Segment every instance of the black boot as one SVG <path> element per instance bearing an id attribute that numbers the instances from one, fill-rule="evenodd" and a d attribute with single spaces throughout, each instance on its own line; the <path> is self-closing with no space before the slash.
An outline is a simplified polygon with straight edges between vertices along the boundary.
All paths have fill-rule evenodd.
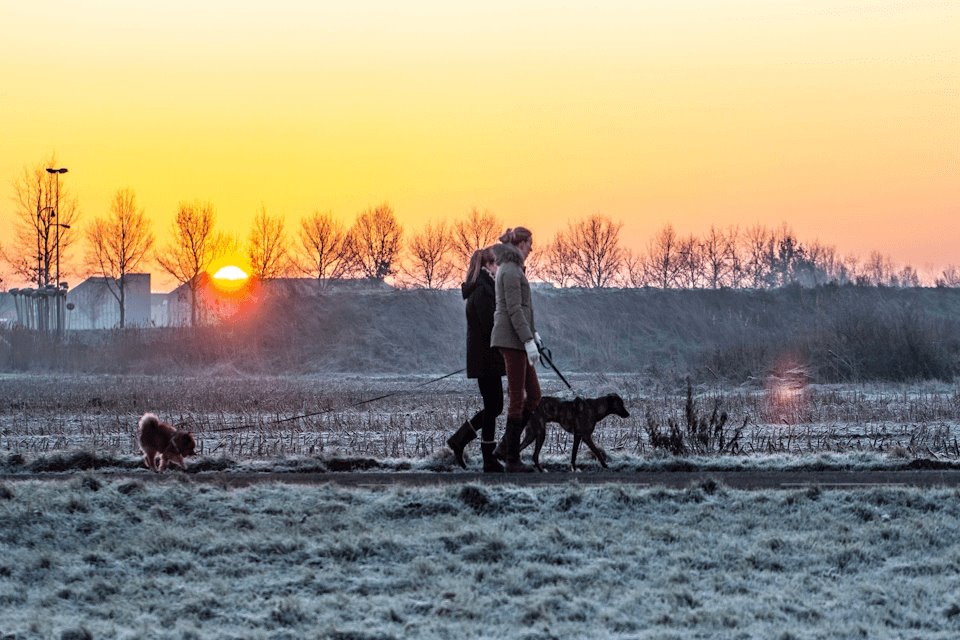
<path id="1" fill-rule="evenodd" d="M 466 464 L 463 455 L 465 446 L 477 437 L 477 433 L 470 421 L 466 421 L 447 441 L 448 446 L 450 447 L 454 454 L 456 461 L 462 468 L 466 469 Z"/>
<path id="2" fill-rule="evenodd" d="M 501 461 L 506 462 L 507 458 L 506 451 L 507 451 L 506 438 L 506 432 L 500 440 L 493 452 L 494 456 Z M 524 408 L 522 415 L 520 425 L 520 430 L 521 435 L 529 420 L 532 412 Z"/>
<path id="3" fill-rule="evenodd" d="M 506 455 L 506 445 L 505 436 L 503 436 L 496 445 L 495 449 L 493 450 L 492 455 L 497 459 L 503 462 L 505 462 L 507 458 Z"/>
<path id="4" fill-rule="evenodd" d="M 504 436 L 506 471 L 511 473 L 522 472 L 532 472 L 534 468 L 521 462 L 519 449 L 520 439 L 523 428 L 522 421 L 508 419 Z"/>
<path id="5" fill-rule="evenodd" d="M 486 473 L 501 473 L 505 471 L 504 467 L 498 460 L 495 454 L 494 449 L 496 445 L 496 441 L 481 441 L 481 450 L 483 458 L 483 471 Z"/>

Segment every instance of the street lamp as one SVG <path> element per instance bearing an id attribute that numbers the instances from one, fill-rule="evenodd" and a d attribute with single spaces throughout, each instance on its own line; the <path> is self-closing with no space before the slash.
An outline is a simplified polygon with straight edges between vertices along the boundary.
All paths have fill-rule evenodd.
<path id="1" fill-rule="evenodd" d="M 59 290 L 60 285 L 59 262 L 59 241 L 60 233 L 59 228 L 61 227 L 69 229 L 69 225 L 64 225 L 56 224 L 57 229 L 55 239 L 56 265 L 56 286 Z M 59 168 L 51 168 L 47 167 L 46 171 L 51 174 L 56 174 L 56 213 L 55 215 L 59 213 L 59 180 L 60 174 L 68 172 L 68 169 L 63 167 Z"/>
<path id="2" fill-rule="evenodd" d="M 37 223 L 36 227 L 37 233 L 37 258 L 38 262 L 37 283 L 37 287 L 40 288 L 44 286 L 44 282 L 43 278 L 44 272 L 42 259 L 46 249 L 42 245 L 42 231 L 44 228 L 42 219 L 43 213 L 54 210 L 54 206 L 46 206 L 37 211 Z"/>

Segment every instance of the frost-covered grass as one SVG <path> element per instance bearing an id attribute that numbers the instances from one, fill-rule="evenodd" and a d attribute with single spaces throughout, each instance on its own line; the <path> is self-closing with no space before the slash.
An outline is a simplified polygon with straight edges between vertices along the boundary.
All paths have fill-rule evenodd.
<path id="1" fill-rule="evenodd" d="M 610 461 L 608 478 L 623 473 L 624 481 L 631 482 L 630 473 L 657 472 L 723 472 L 727 473 L 844 471 L 851 472 L 914 470 L 960 470 L 960 461 L 952 459 L 913 458 L 874 452 L 828 453 L 817 454 L 760 454 L 749 456 L 674 456 L 662 453 L 650 456 L 623 454 Z M 186 470 L 173 469 L 167 474 L 209 476 L 220 473 L 236 474 L 317 474 L 360 471 L 381 473 L 428 472 L 457 475 L 481 472 L 482 464 L 477 453 L 467 455 L 468 470 L 462 471 L 448 449 L 426 458 L 375 458 L 337 455 L 293 456 L 259 459 L 204 456 L 189 458 Z M 37 474 L 72 474 L 83 470 L 115 474 L 139 473 L 149 477 L 141 456 L 109 454 L 79 450 L 44 454 L 0 454 L 0 474 L 12 477 L 33 477 Z M 541 456 L 541 463 L 547 473 L 570 472 L 568 455 Z M 578 460 L 578 474 L 586 476 L 603 471 L 588 452 Z"/>
<path id="2" fill-rule="evenodd" d="M 886 488 L 864 490 L 741 492 L 710 484 L 682 490 L 646 489 L 615 485 L 524 488 L 506 485 L 376 489 L 266 485 L 230 489 L 188 481 L 112 480 L 83 475 L 64 482 L 8 482 L 0 485 L 0 635 L 18 638 L 618 638 L 956 638 L 960 631 L 960 496 L 955 490 Z"/>

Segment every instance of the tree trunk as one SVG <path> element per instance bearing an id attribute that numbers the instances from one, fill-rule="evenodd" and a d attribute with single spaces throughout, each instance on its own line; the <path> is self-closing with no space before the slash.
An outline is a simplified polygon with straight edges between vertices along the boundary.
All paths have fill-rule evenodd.
<path id="1" fill-rule="evenodd" d="M 119 287 L 119 314 L 120 316 L 119 325 L 122 330 L 125 326 L 125 279 L 121 275 Z"/>

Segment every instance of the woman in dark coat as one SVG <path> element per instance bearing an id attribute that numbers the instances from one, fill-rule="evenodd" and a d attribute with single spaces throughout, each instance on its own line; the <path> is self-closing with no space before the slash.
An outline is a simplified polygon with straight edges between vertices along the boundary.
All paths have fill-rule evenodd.
<path id="1" fill-rule="evenodd" d="M 483 408 L 464 424 L 447 441 L 461 467 L 466 468 L 463 453 L 465 446 L 477 437 L 477 429 L 481 431 L 481 448 L 484 472 L 503 472 L 504 468 L 494 455 L 496 419 L 503 412 L 503 392 L 502 377 L 505 373 L 503 360 L 498 350 L 490 346 L 496 305 L 495 292 L 496 258 L 491 248 L 476 250 L 471 258 L 466 280 L 461 287 L 463 296 L 466 301 L 467 337 L 467 378 L 476 379 L 483 401 Z"/>

